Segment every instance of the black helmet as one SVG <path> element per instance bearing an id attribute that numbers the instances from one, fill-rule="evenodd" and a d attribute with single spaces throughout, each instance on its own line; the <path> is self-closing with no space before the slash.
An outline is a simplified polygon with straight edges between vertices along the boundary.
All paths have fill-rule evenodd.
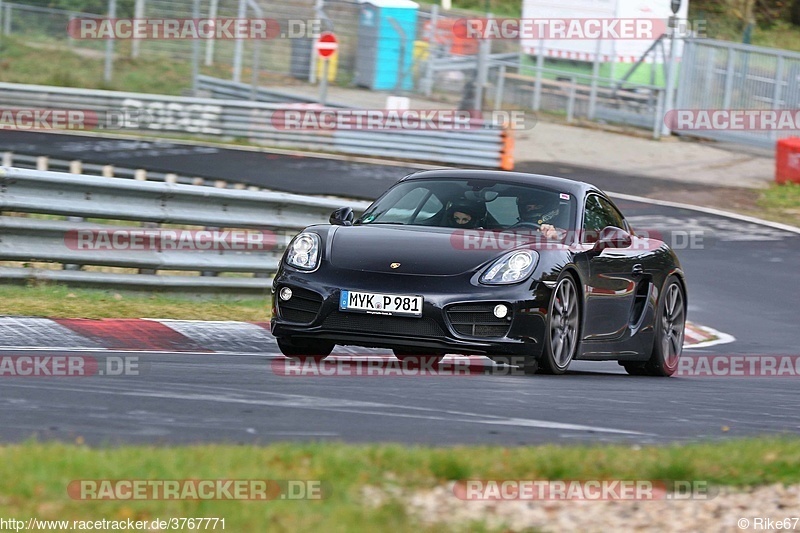
<path id="1" fill-rule="evenodd" d="M 557 194 L 542 191 L 540 192 L 534 192 L 518 196 L 517 203 L 520 220 L 540 224 L 546 223 L 558 214 L 559 206 L 560 202 Z"/>
<path id="2" fill-rule="evenodd" d="M 448 226 L 463 228 L 474 228 L 481 225 L 486 213 L 486 208 L 484 203 L 470 201 L 462 198 L 453 202 L 448 209 L 446 215 L 446 222 Z M 467 223 L 460 224 L 455 221 L 454 216 L 458 212 L 463 213 L 472 217 Z"/>

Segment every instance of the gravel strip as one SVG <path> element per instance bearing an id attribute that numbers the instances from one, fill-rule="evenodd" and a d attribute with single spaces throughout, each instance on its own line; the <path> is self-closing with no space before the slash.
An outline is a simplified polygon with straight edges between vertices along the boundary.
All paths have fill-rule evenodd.
<path id="1" fill-rule="evenodd" d="M 800 520 L 792 520 L 800 516 L 800 485 L 773 485 L 747 489 L 721 488 L 713 498 L 705 500 L 603 501 L 463 501 L 454 496 L 452 486 L 405 493 L 395 488 L 381 489 L 370 487 L 364 491 L 365 501 L 376 507 L 390 500 L 405 501 L 410 515 L 425 525 L 440 525 L 444 529 L 461 529 L 473 522 L 482 522 L 489 527 L 512 531 L 530 530 L 603 532 L 608 531 L 683 532 L 688 531 L 719 532 L 746 531 L 800 531 Z M 776 521 L 788 519 L 784 525 Z"/>

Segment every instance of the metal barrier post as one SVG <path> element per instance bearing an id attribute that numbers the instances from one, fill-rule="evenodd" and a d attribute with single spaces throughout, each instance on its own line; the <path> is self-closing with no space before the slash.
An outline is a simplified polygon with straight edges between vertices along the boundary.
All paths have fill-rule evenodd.
<path id="1" fill-rule="evenodd" d="M 600 56 L 602 44 L 602 40 L 598 40 L 596 48 L 592 72 L 592 77 L 590 94 L 588 108 L 588 120 L 594 120 L 596 111 L 596 106 L 598 87 L 600 63 Z"/>
<path id="2" fill-rule="evenodd" d="M 662 129 L 664 126 L 664 90 L 658 90 L 657 103 L 655 113 L 653 131 L 653 138 L 658 141 L 661 137 Z"/>
<path id="3" fill-rule="evenodd" d="M 212 66 L 213 62 L 215 42 L 215 37 L 207 40 L 206 48 L 205 53 L 205 66 Z M 213 20 L 217 18 L 217 13 L 219 0 L 211 0 L 209 10 L 209 19 Z"/>
<path id="4" fill-rule="evenodd" d="M 3 18 L 3 31 L 4 35 L 10 35 L 11 33 L 12 11 L 12 7 L 10 3 L 5 5 L 5 14 Z"/>
<path id="5" fill-rule="evenodd" d="M 784 65 L 784 57 L 780 54 L 777 58 L 775 81 L 775 85 L 773 95 L 772 110 L 778 110 L 781 108 L 783 87 Z M 777 129 L 772 129 L 770 133 L 770 137 L 773 141 L 777 139 Z"/>
<path id="6" fill-rule="evenodd" d="M 726 66 L 726 74 L 723 98 L 723 109 L 730 109 L 733 87 L 735 66 L 734 63 L 734 50 L 728 50 L 728 56 Z"/>
<path id="7" fill-rule="evenodd" d="M 195 38 L 192 43 L 192 95 L 196 97 L 199 96 L 198 79 L 199 73 L 200 51 L 200 44 L 199 39 Z M 195 21 L 199 20 L 200 16 L 200 0 L 193 0 L 192 16 Z"/>
<path id="8" fill-rule="evenodd" d="M 78 160 L 74 160 L 70 162 L 69 173 L 81 175 L 83 170 L 82 165 L 82 161 Z M 78 264 L 63 264 L 62 269 L 66 271 L 79 271 L 82 269 L 82 265 Z M 83 222 L 86 220 L 82 217 L 76 216 L 67 216 L 66 219 L 69 222 Z"/>
<path id="9" fill-rule="evenodd" d="M 542 79 L 544 64 L 544 40 L 539 40 L 539 46 L 536 67 L 536 77 L 533 101 L 533 111 L 540 111 L 541 101 Z"/>
<path id="10" fill-rule="evenodd" d="M 428 57 L 425 67 L 425 73 L 424 77 L 421 81 L 421 88 L 423 93 L 426 97 L 430 97 L 432 93 L 433 81 L 433 65 L 434 55 L 437 50 L 436 36 L 438 28 L 438 18 L 439 8 L 438 4 L 433 4 L 431 7 L 431 17 L 430 21 L 431 27 L 431 33 L 429 37 Z"/>
<path id="11" fill-rule="evenodd" d="M 134 18 L 140 19 L 144 18 L 144 4 L 145 0 L 135 0 L 134 9 Z M 140 56 L 140 39 L 133 39 L 131 42 L 131 58 L 136 59 Z"/>
<path id="12" fill-rule="evenodd" d="M 240 38 L 235 40 L 233 64 L 233 81 L 237 83 L 241 82 L 242 60 L 244 41 Z M 246 14 L 246 0 L 239 0 L 238 13 L 238 19 L 241 20 L 245 18 Z"/>
<path id="13" fill-rule="evenodd" d="M 501 64 L 498 71 L 497 78 L 497 82 L 495 86 L 495 98 L 494 109 L 499 110 L 501 109 L 504 97 L 504 88 L 506 72 L 506 64 Z"/>
<path id="14" fill-rule="evenodd" d="M 114 46 L 114 40 L 113 37 L 108 39 L 106 45 L 104 69 L 104 81 L 111 82 L 112 77 Z M 109 7 L 108 16 L 111 20 L 116 18 L 117 0 L 109 0 Z"/>
<path id="15" fill-rule="evenodd" d="M 567 107 L 567 122 L 569 123 L 573 122 L 574 118 L 574 111 L 576 95 L 577 88 L 576 87 L 576 78 L 572 77 L 570 81 L 570 89 Z"/>

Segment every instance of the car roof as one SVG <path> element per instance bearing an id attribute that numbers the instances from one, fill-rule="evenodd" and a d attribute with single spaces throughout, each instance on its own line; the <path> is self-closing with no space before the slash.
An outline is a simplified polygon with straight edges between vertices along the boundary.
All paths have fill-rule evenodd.
<path id="1" fill-rule="evenodd" d="M 399 181 L 438 179 L 485 179 L 494 181 L 537 186 L 571 194 L 579 198 L 583 198 L 587 192 L 596 192 L 605 195 L 601 190 L 591 184 L 559 177 L 526 173 L 502 171 L 465 169 L 442 169 L 440 170 L 427 170 L 416 172 L 405 177 Z"/>

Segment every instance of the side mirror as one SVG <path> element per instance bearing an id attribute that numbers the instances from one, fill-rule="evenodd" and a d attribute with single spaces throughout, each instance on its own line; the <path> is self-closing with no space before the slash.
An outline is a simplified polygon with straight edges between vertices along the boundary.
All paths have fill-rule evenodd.
<path id="1" fill-rule="evenodd" d="M 630 234 L 624 230 L 613 226 L 606 226 L 600 233 L 594 247 L 594 250 L 600 252 L 607 248 L 629 248 L 632 244 L 632 238 Z"/>
<path id="2" fill-rule="evenodd" d="M 349 207 L 343 207 L 334 211 L 331 215 L 329 219 L 330 224 L 334 225 L 349 226 L 353 226 L 354 214 L 353 209 Z"/>

